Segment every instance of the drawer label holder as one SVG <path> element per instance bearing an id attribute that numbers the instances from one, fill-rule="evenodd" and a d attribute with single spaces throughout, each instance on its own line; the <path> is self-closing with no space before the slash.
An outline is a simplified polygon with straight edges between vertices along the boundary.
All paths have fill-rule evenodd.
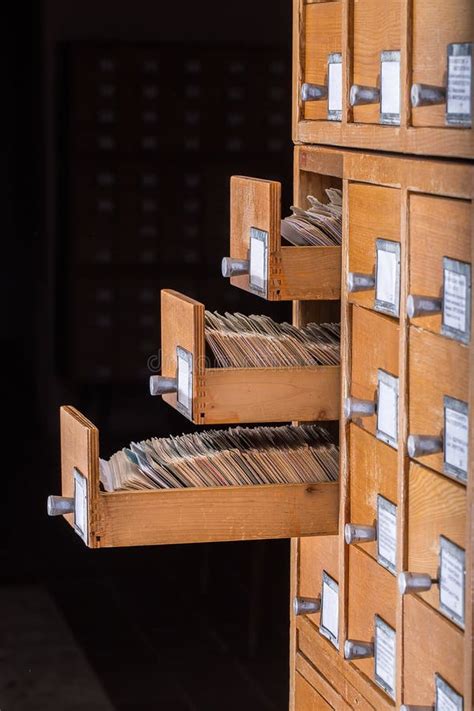
<path id="1" fill-rule="evenodd" d="M 471 319 L 471 264 L 443 257 L 443 285 L 442 308 L 442 319 L 441 334 L 466 344 L 470 343 Z"/>
<path id="2" fill-rule="evenodd" d="M 376 682 L 391 698 L 395 699 L 396 693 L 396 631 L 390 626 L 379 616 L 375 614 L 374 659 L 374 677 Z"/>
<path id="3" fill-rule="evenodd" d="M 391 572 L 396 575 L 397 532 L 397 506 L 379 494 L 377 496 L 377 560 L 379 564 Z"/>
<path id="4" fill-rule="evenodd" d="M 190 420 L 193 416 L 193 354 L 179 346 L 176 349 L 177 376 L 176 374 L 177 386 L 177 396 L 176 405 L 178 410 Z"/>
<path id="5" fill-rule="evenodd" d="M 444 396 L 444 455 L 443 470 L 446 475 L 464 484 L 467 484 L 468 453 L 469 439 L 469 412 L 467 403 L 448 396 Z"/>
<path id="6" fill-rule="evenodd" d="M 320 621 L 319 631 L 325 637 L 339 650 L 338 626 L 339 622 L 339 587 L 337 582 L 323 570 L 322 575 L 321 604 Z"/>
<path id="7" fill-rule="evenodd" d="M 439 565 L 439 601 L 440 611 L 459 626 L 464 629 L 465 621 L 465 550 L 448 539 L 441 535 L 440 540 Z"/>
<path id="8" fill-rule="evenodd" d="M 463 697 L 456 692 L 437 672 L 435 675 L 435 700 L 434 711 L 463 711 L 464 707 Z"/>
<path id="9" fill-rule="evenodd" d="M 342 53 L 335 52 L 328 55 L 328 64 L 327 68 L 328 76 L 328 106 L 327 119 L 333 121 L 341 121 L 342 117 Z"/>
<path id="10" fill-rule="evenodd" d="M 88 481 L 77 468 L 73 468 L 74 494 L 74 530 L 85 543 L 88 544 Z"/>
<path id="11" fill-rule="evenodd" d="M 472 121 L 472 101 L 473 87 L 472 64 L 472 43 L 454 43 L 447 46 L 447 82 L 446 105 L 446 121 L 447 125 L 470 128 Z"/>
<path id="12" fill-rule="evenodd" d="M 375 300 L 374 309 L 386 314 L 398 317 L 400 305 L 400 243 L 380 238 L 376 239 L 376 269 Z"/>
<path id="13" fill-rule="evenodd" d="M 392 125 L 400 125 L 400 51 L 382 51 L 380 57 L 380 123 Z"/>
<path id="14" fill-rule="evenodd" d="M 250 231 L 249 264 L 249 286 L 252 291 L 261 296 L 266 297 L 268 285 L 268 240 L 269 236 L 268 232 L 251 226 Z"/>
<path id="15" fill-rule="evenodd" d="M 377 414 L 376 437 L 382 441 L 397 449 L 398 443 L 398 411 L 399 389 L 399 378 L 379 369 L 378 374 L 377 407 Z"/>

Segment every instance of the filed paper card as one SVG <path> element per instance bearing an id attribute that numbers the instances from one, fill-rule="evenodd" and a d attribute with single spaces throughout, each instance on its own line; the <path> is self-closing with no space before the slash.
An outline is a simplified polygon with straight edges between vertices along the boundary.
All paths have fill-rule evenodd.
<path id="1" fill-rule="evenodd" d="M 466 344 L 470 342 L 471 318 L 471 264 L 443 257 L 443 287 L 442 310 L 442 334 Z"/>
<path id="2" fill-rule="evenodd" d="M 376 683 L 392 698 L 395 698 L 396 674 L 396 631 L 386 623 L 377 614 L 375 616 L 374 661 L 374 675 Z"/>
<path id="3" fill-rule="evenodd" d="M 328 120 L 341 121 L 342 115 L 342 53 L 330 53 L 328 56 Z"/>
<path id="4" fill-rule="evenodd" d="M 468 406 L 467 403 L 448 396 L 444 396 L 444 464 L 443 469 L 445 474 L 465 484 L 467 480 L 468 456 L 469 422 Z"/>
<path id="5" fill-rule="evenodd" d="M 464 628 L 465 588 L 465 551 L 461 548 L 443 536 L 440 536 L 440 568 L 439 579 L 440 609 L 444 614 L 461 627 Z"/>
<path id="6" fill-rule="evenodd" d="M 249 285 L 255 291 L 263 295 L 267 295 L 267 268 L 268 246 L 268 232 L 252 227 L 250 228 L 249 273 Z"/>
<path id="7" fill-rule="evenodd" d="M 176 351 L 177 361 L 177 408 L 187 417 L 192 418 L 193 390 L 193 357 L 191 353 L 181 347 L 177 347 Z"/>
<path id="8" fill-rule="evenodd" d="M 439 674 L 435 674 L 435 702 L 434 711 L 463 711 L 464 708 L 463 697 L 456 692 Z"/>
<path id="9" fill-rule="evenodd" d="M 470 127 L 472 122 L 472 91 L 473 87 L 472 66 L 472 43 L 456 43 L 448 45 L 447 52 L 447 72 L 448 76 L 447 85 L 446 124 L 463 127 Z"/>
<path id="10" fill-rule="evenodd" d="M 397 532 L 397 506 L 382 496 L 377 494 L 377 562 L 394 574 L 396 573 Z"/>
<path id="11" fill-rule="evenodd" d="M 398 390 L 399 378 L 379 369 L 378 374 L 377 418 L 376 433 L 377 438 L 397 449 L 398 440 Z"/>
<path id="12" fill-rule="evenodd" d="M 323 570 L 322 579 L 321 606 L 320 621 L 320 633 L 325 637 L 330 640 L 335 647 L 339 649 L 338 634 L 339 604 L 338 591 L 338 583 Z"/>
<path id="13" fill-rule="evenodd" d="M 74 528 L 77 534 L 87 543 L 88 531 L 88 508 L 87 485 L 87 479 L 76 469 L 73 470 L 74 486 Z"/>
<path id="14" fill-rule="evenodd" d="M 381 54 L 381 65 L 380 112 L 380 122 L 384 124 L 399 125 L 400 121 L 400 51 L 383 51 Z"/>
<path id="15" fill-rule="evenodd" d="M 379 238 L 376 241 L 376 265 L 375 310 L 398 317 L 399 315 L 400 291 L 400 243 Z"/>

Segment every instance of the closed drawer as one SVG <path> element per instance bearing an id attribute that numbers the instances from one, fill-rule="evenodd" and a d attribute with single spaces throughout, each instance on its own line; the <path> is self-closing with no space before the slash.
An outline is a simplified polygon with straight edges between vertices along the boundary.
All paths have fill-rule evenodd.
<path id="1" fill-rule="evenodd" d="M 400 193 L 399 189 L 353 182 L 349 182 L 348 188 L 349 194 L 349 272 L 347 288 L 349 301 L 397 317 L 399 316 L 401 247 L 400 242 Z"/>
<path id="2" fill-rule="evenodd" d="M 333 708 L 313 686 L 297 671 L 295 677 L 295 708 L 299 711 L 327 711 Z"/>
<path id="3" fill-rule="evenodd" d="M 408 450 L 411 457 L 436 470 L 460 481 L 466 484 L 468 463 L 468 441 L 469 415 L 467 407 L 469 369 L 468 365 L 469 349 L 460 343 L 416 328 L 411 326 L 409 337 L 409 402 L 408 423 L 409 427 Z"/>
<path id="4" fill-rule="evenodd" d="M 412 194 L 409 203 L 410 225 L 410 245 L 409 296 L 407 307 L 413 324 L 437 334 L 441 334 L 464 343 L 469 343 L 471 327 L 471 256 L 472 204 L 468 201 L 451 199 L 435 196 Z"/>
<path id="5" fill-rule="evenodd" d="M 440 677 L 451 689 L 457 695 L 463 696 L 463 633 L 421 601 L 413 597 L 408 597 L 404 604 L 404 682 L 403 699 L 406 704 L 431 706 L 435 703 L 437 678 Z M 451 708 L 464 708 L 460 705 Z"/>

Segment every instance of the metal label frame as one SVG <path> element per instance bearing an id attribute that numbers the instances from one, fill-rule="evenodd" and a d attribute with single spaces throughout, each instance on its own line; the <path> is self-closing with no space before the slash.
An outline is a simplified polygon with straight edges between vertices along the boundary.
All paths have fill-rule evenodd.
<path id="1" fill-rule="evenodd" d="M 377 493 L 377 525 L 376 523 L 377 531 L 377 562 L 395 576 L 396 572 L 397 538 L 396 534 L 397 532 L 397 506 L 381 495 Z M 395 562 L 391 561 L 380 553 L 380 539 L 379 528 L 381 519 L 380 514 L 381 509 L 385 510 L 391 515 L 395 514 Z"/>
<path id="2" fill-rule="evenodd" d="M 467 468 L 465 470 L 446 461 L 447 437 L 446 410 L 451 410 L 467 417 L 467 450 L 469 447 L 469 412 L 468 403 L 445 395 L 444 398 L 444 414 L 443 419 L 444 423 L 443 428 L 443 471 L 445 475 L 465 485 L 467 484 Z M 467 452 L 467 460 L 469 456 L 469 452 Z"/>
<path id="3" fill-rule="evenodd" d="M 177 409 L 190 420 L 192 420 L 193 414 L 193 354 L 180 346 L 176 346 L 176 380 L 177 384 L 176 403 Z M 179 400 L 180 392 L 180 360 L 185 361 L 188 367 L 188 375 L 186 385 L 187 396 L 188 404 Z"/>
<path id="4" fill-rule="evenodd" d="M 464 702 L 463 697 L 459 694 L 437 673 L 435 673 L 435 696 L 434 711 L 443 711 L 439 703 L 440 692 L 448 698 L 451 703 L 455 705 L 456 711 L 463 711 L 464 707 Z"/>
<path id="5" fill-rule="evenodd" d="M 73 469 L 74 493 L 74 521 L 73 526 L 75 531 L 84 542 L 88 545 L 89 533 L 89 513 L 88 508 L 89 504 L 88 491 L 88 480 L 75 466 Z"/>
<path id="6" fill-rule="evenodd" d="M 447 45 L 447 60 L 446 71 L 447 77 L 446 100 L 446 111 L 445 118 L 447 126 L 453 126 L 470 128 L 472 124 L 472 109 L 474 84 L 472 66 L 472 43 L 453 43 Z M 448 109 L 449 105 L 450 85 L 450 70 L 449 72 L 450 57 L 470 57 L 470 114 L 450 113 Z"/>
<path id="7" fill-rule="evenodd" d="M 448 257 L 443 257 L 443 266 L 442 311 L 442 317 L 441 334 L 465 344 L 469 344 L 471 336 L 471 288 L 472 284 L 471 277 L 471 264 L 452 259 Z M 463 331 L 452 327 L 445 324 L 445 302 L 446 274 L 447 270 L 466 277 L 467 288 L 465 308 L 466 318 L 466 330 Z"/>
<path id="8" fill-rule="evenodd" d="M 400 53 L 400 50 L 392 50 L 388 51 L 382 51 L 380 55 L 380 124 L 396 125 L 400 125 L 400 113 L 401 91 Z M 399 113 L 382 112 L 383 96 L 383 82 L 382 78 L 383 74 L 383 69 L 382 65 L 385 63 L 398 63 L 399 71 L 398 70 L 399 84 Z"/>
<path id="9" fill-rule="evenodd" d="M 439 608 L 442 613 L 462 629 L 465 629 L 465 603 L 466 593 L 465 589 L 466 579 L 466 564 L 465 562 L 466 554 L 465 550 L 442 535 L 440 535 L 439 542 Z M 443 553 L 447 553 L 458 560 L 461 563 L 463 571 L 462 598 L 462 616 L 459 615 L 445 604 L 442 603 L 441 596 L 443 585 Z"/>
<path id="10" fill-rule="evenodd" d="M 343 87 L 342 64 L 342 53 L 336 52 L 328 53 L 327 71 L 328 101 L 327 119 L 333 121 L 342 121 L 342 107 Z M 329 109 L 330 101 L 331 86 L 330 77 L 330 67 L 336 65 L 341 65 L 341 109 Z"/>
<path id="11" fill-rule="evenodd" d="M 399 394 L 399 378 L 381 369 L 378 369 L 377 403 L 377 411 L 376 434 L 377 439 L 382 441 L 396 449 L 398 448 L 398 416 Z M 394 391 L 396 400 L 396 437 L 393 437 L 379 428 L 380 396 L 381 384 L 389 388 Z"/>
<path id="12" fill-rule="evenodd" d="M 251 291 L 261 296 L 267 297 L 268 283 L 268 248 L 269 234 L 267 231 L 252 227 L 250 229 L 249 256 L 249 287 Z M 252 245 L 258 242 L 263 244 L 263 273 L 262 277 L 255 281 L 252 274 Z"/>
<path id="13" fill-rule="evenodd" d="M 375 292 L 374 309 L 378 311 L 392 316 L 399 317 L 400 305 L 400 280 L 401 258 L 401 247 L 400 243 L 382 238 L 376 238 L 376 254 L 375 277 Z M 378 278 L 379 252 L 386 252 L 395 254 L 396 260 L 395 287 L 395 302 L 388 302 L 377 298 Z"/>
<path id="14" fill-rule="evenodd" d="M 324 610 L 324 590 L 326 585 L 338 595 L 338 606 L 339 604 L 339 584 L 323 569 L 322 574 L 321 600 L 320 611 L 320 623 L 319 630 L 321 634 L 326 638 L 339 650 L 339 640 L 338 638 L 339 630 L 335 636 L 333 631 L 323 625 Z M 339 624 L 339 610 L 338 612 L 338 626 Z"/>
<path id="15" fill-rule="evenodd" d="M 385 680 L 377 674 L 378 639 L 378 631 L 381 630 L 384 634 L 389 635 L 395 647 L 393 656 L 394 664 L 393 674 L 395 687 L 396 685 L 396 630 L 386 623 L 379 615 L 375 614 L 374 619 L 374 626 L 375 630 L 374 639 L 374 680 L 392 699 L 396 699 L 396 687 L 392 688 L 386 680 Z"/>

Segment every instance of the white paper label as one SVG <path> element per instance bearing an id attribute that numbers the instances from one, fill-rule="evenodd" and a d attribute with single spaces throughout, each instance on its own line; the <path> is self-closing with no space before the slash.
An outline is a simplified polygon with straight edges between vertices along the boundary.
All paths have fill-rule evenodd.
<path id="1" fill-rule="evenodd" d="M 400 111 L 400 65 L 399 61 L 382 61 L 381 66 L 381 113 L 386 114 L 399 115 Z"/>
<path id="2" fill-rule="evenodd" d="M 375 634 L 375 676 L 376 680 L 389 695 L 395 697 L 396 673 L 396 635 L 395 631 L 379 618 L 376 615 Z"/>
<path id="3" fill-rule="evenodd" d="M 331 640 L 336 647 L 338 646 L 338 627 L 339 611 L 338 588 L 338 584 L 327 576 L 323 573 L 322 594 L 322 601 L 320 621 L 320 632 Z"/>
<path id="4" fill-rule="evenodd" d="M 192 373 L 189 361 L 184 357 L 178 354 L 177 359 L 177 401 L 182 404 L 184 408 L 190 411 L 192 403 L 192 385 L 190 386 L 192 382 Z"/>
<path id="5" fill-rule="evenodd" d="M 471 111 L 471 56 L 467 55 L 448 56 L 448 82 L 447 105 L 447 114 L 470 115 Z"/>
<path id="6" fill-rule="evenodd" d="M 342 111 L 342 63 L 340 62 L 328 64 L 328 111 Z"/>
<path id="7" fill-rule="evenodd" d="M 396 305 L 397 291 L 396 293 L 397 281 L 397 258 L 395 253 L 382 250 L 378 250 L 377 259 L 377 281 L 376 298 L 385 302 Z"/>
<path id="8" fill-rule="evenodd" d="M 464 624 L 464 595 L 465 573 L 465 551 L 443 537 L 440 537 L 440 582 L 439 586 L 440 596 L 440 608 L 460 625 Z"/>
<path id="9" fill-rule="evenodd" d="M 379 371 L 377 411 L 377 436 L 395 447 L 397 446 L 398 432 L 398 378 L 391 376 L 383 371 Z"/>
<path id="10" fill-rule="evenodd" d="M 435 705 L 434 707 L 435 711 L 463 711 L 464 704 L 463 703 L 463 697 L 460 695 L 437 674 L 435 676 L 435 683 L 436 687 L 435 692 Z"/>
<path id="11" fill-rule="evenodd" d="M 397 507 L 379 494 L 377 498 L 377 545 L 379 562 L 393 572 L 395 572 L 396 568 L 397 534 Z"/>
<path id="12" fill-rule="evenodd" d="M 445 436 L 444 451 L 445 463 L 450 466 L 467 473 L 468 457 L 468 441 L 469 419 L 468 415 L 445 406 Z"/>
<path id="13" fill-rule="evenodd" d="M 250 242 L 250 270 L 249 281 L 252 286 L 262 291 L 266 290 L 266 239 L 267 233 L 251 227 Z"/>
<path id="14" fill-rule="evenodd" d="M 468 295 L 468 279 L 466 274 L 459 273 L 445 267 L 444 272 L 443 316 L 443 324 L 449 328 L 465 333 L 467 330 L 467 319 L 468 307 L 467 303 Z"/>
<path id="15" fill-rule="evenodd" d="M 437 696 L 437 702 L 435 707 L 436 711 L 458 711 L 459 707 L 457 703 L 450 698 L 444 690 L 439 690 Z"/>

